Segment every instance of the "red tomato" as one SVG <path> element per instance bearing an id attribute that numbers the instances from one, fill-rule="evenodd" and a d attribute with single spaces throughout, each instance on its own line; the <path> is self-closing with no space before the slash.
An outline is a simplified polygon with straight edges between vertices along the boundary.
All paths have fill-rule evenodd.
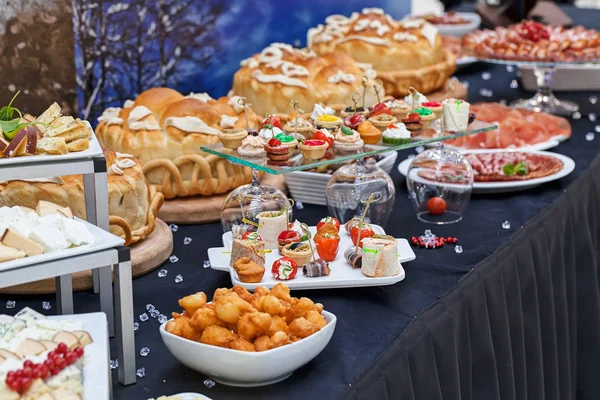
<path id="1" fill-rule="evenodd" d="M 440 197 L 433 197 L 428 200 L 427 205 L 428 210 L 430 214 L 435 215 L 439 215 L 443 214 L 446 210 L 446 202 Z"/>
<path id="2" fill-rule="evenodd" d="M 352 129 L 356 129 L 361 123 L 365 121 L 365 117 L 363 115 L 359 114 L 353 114 L 345 118 L 344 122 L 346 126 L 350 127 Z"/>
<path id="3" fill-rule="evenodd" d="M 252 231 L 247 231 L 249 232 L 245 232 L 242 237 L 242 240 L 247 240 L 262 241 L 262 238 L 257 233 Z"/>
<path id="4" fill-rule="evenodd" d="M 421 120 L 421 118 L 419 114 L 417 113 L 409 113 L 407 117 L 402 120 L 404 122 L 420 122 Z"/>
<path id="5" fill-rule="evenodd" d="M 333 146 L 334 137 L 328 136 L 323 132 L 322 131 L 318 131 L 313 134 L 312 139 L 320 140 L 324 141 L 328 144 L 328 148 L 332 148 Z"/>
<path id="6" fill-rule="evenodd" d="M 374 116 L 380 115 L 381 114 L 385 114 L 392 115 L 392 113 L 390 109 L 384 106 L 384 108 L 381 108 L 377 110 L 375 110 L 371 113 L 371 117 Z"/>
<path id="7" fill-rule="evenodd" d="M 374 235 L 375 235 L 375 233 L 370 226 L 366 225 L 362 227 L 356 226 L 351 229 L 350 234 L 353 244 L 356 245 L 358 240 L 359 234 L 360 231 L 360 239 L 361 241 L 359 245 L 362 249 L 362 239 L 370 237 Z"/>
<path id="8" fill-rule="evenodd" d="M 268 146 L 275 147 L 281 146 L 282 142 L 279 140 L 275 138 L 271 138 L 268 142 Z"/>
<path id="9" fill-rule="evenodd" d="M 262 127 L 263 129 L 265 125 L 271 125 L 280 129 L 281 129 L 281 121 L 278 117 L 274 115 L 270 115 L 269 117 L 262 121 Z"/>
<path id="10" fill-rule="evenodd" d="M 338 232 L 339 232 L 340 228 L 340 223 L 338 219 L 333 217 L 328 216 L 320 220 L 318 224 L 317 225 L 317 231 L 320 230 L 323 225 L 329 222 L 333 222 Z"/>
<path id="11" fill-rule="evenodd" d="M 436 102 L 425 102 L 420 104 L 424 107 L 440 107 L 441 105 L 440 103 Z"/>
<path id="12" fill-rule="evenodd" d="M 327 143 L 326 141 L 322 140 L 316 140 L 310 139 L 312 140 L 308 140 L 304 141 L 304 145 L 309 146 L 322 146 L 322 145 Z"/>
<path id="13" fill-rule="evenodd" d="M 373 111 L 375 112 L 383 109 L 387 109 L 387 106 L 383 103 L 378 103 L 373 107 Z"/>
<path id="14" fill-rule="evenodd" d="M 324 235 L 315 242 L 316 247 L 320 258 L 326 261 L 330 262 L 335 260 L 339 247 L 339 241 L 335 236 Z"/>
<path id="15" fill-rule="evenodd" d="M 288 257 L 282 257 L 273 263 L 271 272 L 274 278 L 280 280 L 290 280 L 294 278 L 297 273 L 298 268 L 296 262 L 292 259 Z"/>

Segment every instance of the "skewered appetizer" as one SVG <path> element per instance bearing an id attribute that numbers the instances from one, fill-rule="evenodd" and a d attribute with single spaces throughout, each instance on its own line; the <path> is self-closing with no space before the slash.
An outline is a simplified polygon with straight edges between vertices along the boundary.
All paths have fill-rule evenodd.
<path id="1" fill-rule="evenodd" d="M 259 234 L 255 232 L 246 232 L 241 239 L 234 238 L 232 245 L 232 249 L 230 266 L 234 266 L 235 262 L 241 259 L 247 259 L 260 266 L 264 266 L 266 257 L 264 252 L 265 244 Z"/>

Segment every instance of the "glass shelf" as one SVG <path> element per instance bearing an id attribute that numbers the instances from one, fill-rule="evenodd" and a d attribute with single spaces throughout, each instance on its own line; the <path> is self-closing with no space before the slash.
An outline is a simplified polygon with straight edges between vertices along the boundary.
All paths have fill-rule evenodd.
<path id="1" fill-rule="evenodd" d="M 288 167 L 282 167 L 270 166 L 266 164 L 266 157 L 258 158 L 243 157 L 235 150 L 224 148 L 221 143 L 214 144 L 206 146 L 201 146 L 201 150 L 225 159 L 232 163 L 253 168 L 274 175 L 281 175 L 297 171 L 301 171 L 310 169 L 325 165 L 345 163 L 359 158 L 373 156 L 392 151 L 401 150 L 418 147 L 437 142 L 485 132 L 497 129 L 498 125 L 490 125 L 475 130 L 456 133 L 456 134 L 421 140 L 407 144 L 392 146 L 377 146 L 372 150 L 350 154 L 333 154 L 333 157 L 326 158 L 305 162 L 299 152 L 291 158 L 292 166 Z"/>
<path id="2" fill-rule="evenodd" d="M 528 61 L 505 59 L 496 59 L 492 58 L 480 57 L 475 56 L 479 61 L 484 62 L 495 64 L 506 65 L 513 65 L 526 66 L 538 68 L 554 68 L 559 67 L 580 66 L 588 68 L 600 68 L 600 60 L 596 60 L 566 61 Z"/>

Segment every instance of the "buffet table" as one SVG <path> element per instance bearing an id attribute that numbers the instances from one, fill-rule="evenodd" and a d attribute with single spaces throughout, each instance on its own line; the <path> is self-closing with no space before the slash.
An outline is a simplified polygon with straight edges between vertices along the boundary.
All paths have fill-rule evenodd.
<path id="1" fill-rule="evenodd" d="M 124 388 L 113 375 L 114 398 L 142 399 L 181 392 L 200 392 L 214 399 L 306 399 L 310 398 L 385 399 L 557 398 L 596 398 L 600 344 L 600 294 L 598 276 L 600 213 L 595 211 L 600 197 L 600 160 L 597 156 L 600 142 L 600 122 L 590 122 L 589 113 L 600 113 L 600 107 L 590 101 L 591 92 L 560 95 L 580 103 L 582 119 L 570 119 L 574 136 L 553 150 L 576 160 L 576 170 L 566 178 L 527 191 L 503 194 L 474 194 L 462 222 L 440 228 L 419 222 L 409 201 L 405 180 L 394 167 L 392 177 L 396 185 L 396 203 L 386 231 L 395 237 L 411 238 L 431 229 L 436 235 L 457 237 L 464 251 L 459 254 L 451 244 L 439 249 L 414 249 L 418 259 L 405 265 L 406 280 L 392 286 L 296 292 L 292 295 L 309 297 L 339 317 L 332 341 L 319 356 L 281 383 L 259 388 L 239 388 L 216 384 L 177 362 L 160 340 L 158 315 L 178 310 L 177 300 L 193 292 L 204 291 L 211 296 L 215 288 L 232 286 L 228 274 L 204 266 L 208 248 L 221 246 L 222 225 L 216 223 L 198 226 L 173 226 L 174 257 L 158 270 L 133 282 L 136 347 L 138 383 Z M 469 84 L 469 102 L 511 100 L 528 95 L 510 85 L 518 68 L 477 63 L 456 73 L 460 80 Z M 50 315 L 58 308 L 50 296 L 2 296 L 0 304 L 16 301 L 17 310 L 25 306 Z M 328 213 L 325 207 L 295 204 L 294 216 L 312 226 Z M 599 29 L 597 11 L 566 9 L 575 21 Z M 78 293 L 74 295 L 76 313 L 96 310 L 93 293 Z M 399 162 L 415 151 L 399 152 Z M 42 302 L 51 301 L 51 310 L 42 309 Z M 595 132 L 596 139 L 585 138 L 587 132 Z"/>

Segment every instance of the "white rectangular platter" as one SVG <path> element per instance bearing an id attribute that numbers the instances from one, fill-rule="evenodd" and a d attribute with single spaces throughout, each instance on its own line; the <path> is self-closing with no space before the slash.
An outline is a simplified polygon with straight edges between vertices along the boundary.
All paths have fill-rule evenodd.
<path id="1" fill-rule="evenodd" d="M 85 347 L 83 370 L 83 400 L 107 400 L 111 398 L 110 393 L 110 382 L 109 378 L 110 360 L 108 353 L 108 332 L 106 314 L 99 312 L 95 313 L 53 316 L 47 318 L 51 320 L 69 320 L 83 322 L 84 328 L 91 336 L 94 342 Z"/>
<path id="2" fill-rule="evenodd" d="M 124 244 L 124 240 L 86 221 L 76 218 L 78 220 L 84 223 L 94 238 L 94 243 L 89 245 L 84 245 L 54 252 L 24 258 L 0 263 L 0 272 L 11 269 L 18 268 L 41 263 L 48 262 L 98 251 L 120 246 Z"/>
<path id="3" fill-rule="evenodd" d="M 270 253 L 266 253 L 265 273 L 261 283 L 246 283 L 239 281 L 235 270 L 229 266 L 232 241 L 231 231 L 223 235 L 224 248 L 210 248 L 208 252 L 209 260 L 213 269 L 229 272 L 233 284 L 242 286 L 249 290 L 253 290 L 260 286 L 271 288 L 279 282 L 283 282 L 292 289 L 299 290 L 377 286 L 391 285 L 403 280 L 406 275 L 401 263 L 413 261 L 416 257 L 407 239 L 396 239 L 398 247 L 398 254 L 400 265 L 400 274 L 388 277 L 368 277 L 362 274 L 361 270 L 350 266 L 344 259 L 344 251 L 353 245 L 350 236 L 342 226 L 340 233 L 340 245 L 336 259 L 329 263 L 331 271 L 329 276 L 311 278 L 303 275 L 301 265 L 295 278 L 287 281 L 281 281 L 273 278 L 270 270 L 273 262 L 282 256 L 275 249 Z M 378 234 L 384 234 L 384 230 L 380 226 L 372 225 L 374 231 Z M 314 235 L 317 227 L 310 227 L 310 231 Z M 314 244 L 311 240 L 314 249 Z"/>
<path id="4" fill-rule="evenodd" d="M 35 164 L 36 162 L 45 163 L 52 161 L 70 161 L 90 158 L 96 156 L 103 155 L 102 149 L 91 126 L 88 121 L 83 121 L 91 131 L 92 135 L 89 139 L 89 148 L 83 151 L 77 152 L 70 152 L 66 154 L 58 155 L 38 155 L 17 157 L 5 158 L 0 158 L 0 166 L 20 164 Z"/>

